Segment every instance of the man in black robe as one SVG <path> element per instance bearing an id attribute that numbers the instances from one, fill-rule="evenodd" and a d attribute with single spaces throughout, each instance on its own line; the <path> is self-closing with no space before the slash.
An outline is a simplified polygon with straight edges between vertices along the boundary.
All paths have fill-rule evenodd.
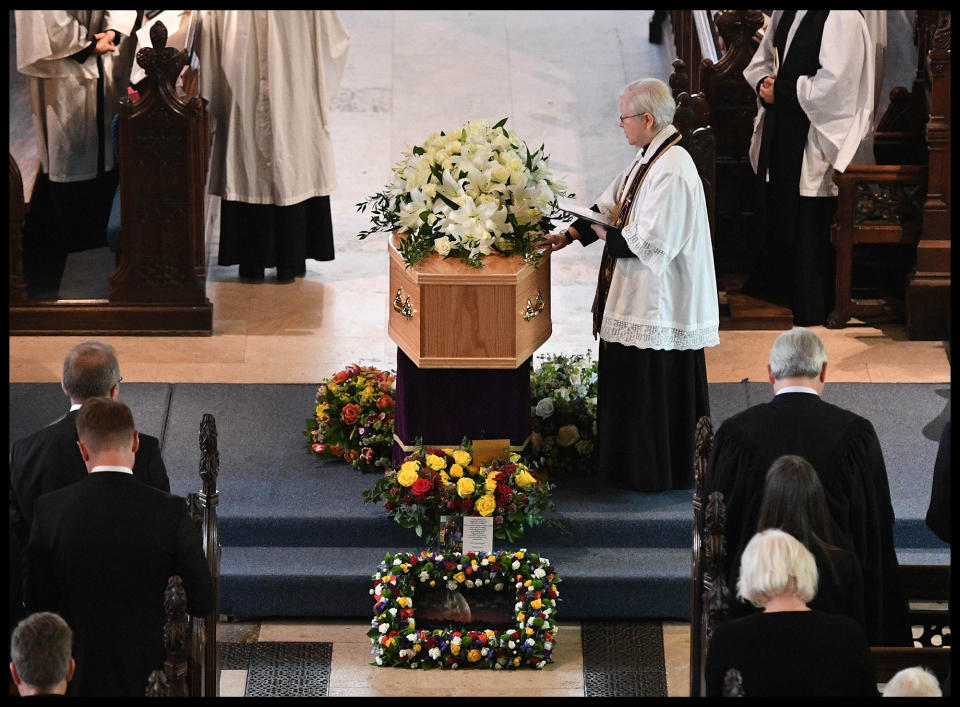
<path id="1" fill-rule="evenodd" d="M 823 324 L 834 305 L 835 253 L 830 243 L 830 227 L 836 207 L 836 188 L 832 180 L 834 170 L 843 172 L 849 164 L 872 163 L 873 95 L 875 48 L 865 21 L 856 10 L 787 10 L 774 12 L 763 41 L 742 75 L 757 92 L 759 109 L 749 156 L 758 177 L 760 207 L 764 215 L 764 235 L 757 264 L 744 288 L 747 293 L 787 302 L 792 308 L 796 325 Z"/>
<path id="2" fill-rule="evenodd" d="M 826 378 L 827 357 L 822 342 L 811 330 L 796 328 L 779 336 L 771 350 L 768 372 L 775 394 L 773 401 L 757 405 L 727 419 L 716 433 L 704 485 L 705 497 L 716 490 L 723 493 L 726 508 L 727 574 L 731 595 L 735 596 L 740 554 L 756 530 L 766 473 L 772 462 L 783 454 L 799 455 L 811 463 L 822 484 L 838 536 L 834 542 L 853 551 L 863 569 L 864 607 L 867 634 L 871 645 L 912 645 L 893 534 L 894 515 L 883 456 L 875 430 L 868 420 L 820 399 Z"/>

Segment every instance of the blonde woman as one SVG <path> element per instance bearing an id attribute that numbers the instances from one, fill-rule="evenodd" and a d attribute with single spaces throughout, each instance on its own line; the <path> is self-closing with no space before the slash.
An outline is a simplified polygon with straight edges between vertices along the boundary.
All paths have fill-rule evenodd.
<path id="1" fill-rule="evenodd" d="M 743 553 L 737 595 L 764 610 L 758 614 L 728 621 L 717 626 L 708 648 L 706 666 L 707 695 L 741 694 L 747 696 L 877 696 L 874 668 L 866 637 L 860 625 L 849 617 L 824 613 L 807 607 L 817 592 L 818 576 L 816 562 L 812 554 L 794 537 L 778 529 L 767 529 L 753 536 Z"/>

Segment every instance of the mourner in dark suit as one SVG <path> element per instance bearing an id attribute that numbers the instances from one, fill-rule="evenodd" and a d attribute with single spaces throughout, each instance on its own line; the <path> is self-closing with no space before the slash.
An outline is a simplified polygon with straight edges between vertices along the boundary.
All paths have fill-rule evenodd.
<path id="1" fill-rule="evenodd" d="M 823 401 L 821 397 L 826 378 L 827 356 L 821 340 L 810 330 L 797 327 L 779 336 L 771 350 L 768 372 L 775 393 L 774 400 L 750 408 L 726 420 L 717 431 L 704 484 L 705 495 L 717 490 L 725 494 L 727 558 L 737 558 L 756 529 L 766 473 L 773 461 L 784 454 L 800 455 L 813 466 L 823 487 L 831 515 L 839 534 L 835 544 L 852 549 L 863 571 L 865 628 L 871 645 L 912 645 L 893 537 L 894 514 L 880 442 L 871 423 L 858 415 Z M 736 587 L 736 568 L 734 562 L 728 562 L 728 587 Z"/>
<path id="2" fill-rule="evenodd" d="M 212 583 L 199 534 L 188 513 L 184 499 L 139 483 L 131 471 L 139 441 L 131 413 L 123 403 L 106 398 L 87 399 L 77 416 L 80 450 L 89 473 L 82 481 L 40 497 L 36 502 L 27 555 L 26 600 L 30 611 L 56 611 L 74 628 L 77 669 L 68 694 L 98 696 L 126 695 L 143 696 L 149 672 L 163 666 L 162 636 L 164 592 L 170 575 L 182 577 L 190 615 L 205 616 L 214 606 Z"/>
<path id="3" fill-rule="evenodd" d="M 68 353 L 63 364 L 62 388 L 71 401 L 71 410 L 60 420 L 28 436 L 14 442 L 10 458 L 9 516 L 11 540 L 11 628 L 22 615 L 21 579 L 22 559 L 33 517 L 33 507 L 38 496 L 82 480 L 87 472 L 77 445 L 76 412 L 85 400 L 92 397 L 118 398 L 120 377 L 118 360 L 114 348 L 106 343 L 91 341 L 79 344 Z M 133 466 L 134 477 L 148 485 L 167 492 L 170 488 L 166 469 L 161 457 L 159 439 L 141 433 L 140 443 Z"/>

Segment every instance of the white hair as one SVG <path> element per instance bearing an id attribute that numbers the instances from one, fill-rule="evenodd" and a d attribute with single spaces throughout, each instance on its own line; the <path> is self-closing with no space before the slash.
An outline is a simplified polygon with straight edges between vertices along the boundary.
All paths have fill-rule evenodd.
<path id="1" fill-rule="evenodd" d="M 654 119 L 654 129 L 661 130 L 672 123 L 676 109 L 676 103 L 669 87 L 663 82 L 658 79 L 648 78 L 633 81 L 625 86 L 620 92 L 620 99 L 625 99 L 627 107 L 631 114 L 651 113 Z"/>
<path id="2" fill-rule="evenodd" d="M 802 543 L 784 531 L 771 528 L 755 534 L 748 543 L 741 557 L 740 575 L 737 584 L 738 596 L 761 608 L 774 598 L 783 595 L 794 595 L 807 604 L 817 594 L 818 574 L 814 557 Z"/>
<path id="3" fill-rule="evenodd" d="M 936 676 L 927 669 L 921 666 L 916 666 L 903 669 L 896 673 L 885 686 L 883 692 L 883 697 L 941 697 L 942 693 Z"/>
<path id="4" fill-rule="evenodd" d="M 815 378 L 819 376 L 823 366 L 827 361 L 826 351 L 820 338 L 811 330 L 801 327 L 795 327 L 777 337 L 770 351 L 769 364 L 773 375 L 776 380 L 795 377 Z"/>

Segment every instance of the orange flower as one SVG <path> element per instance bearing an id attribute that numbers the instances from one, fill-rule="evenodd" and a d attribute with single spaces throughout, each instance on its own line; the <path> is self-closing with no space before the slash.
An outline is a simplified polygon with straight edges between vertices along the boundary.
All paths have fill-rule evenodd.
<path id="1" fill-rule="evenodd" d="M 334 382 L 338 384 L 342 383 L 347 380 L 349 376 L 346 371 L 341 370 L 336 373 L 333 377 Z"/>
<path id="2" fill-rule="evenodd" d="M 388 395 L 384 393 L 377 401 L 377 405 L 378 409 L 383 410 L 389 407 L 394 405 L 394 400 Z"/>
<path id="3" fill-rule="evenodd" d="M 344 407 L 341 413 L 341 418 L 345 424 L 351 425 L 356 423 L 363 409 L 359 405 L 351 403 L 344 406 Z"/>
<path id="4" fill-rule="evenodd" d="M 343 457 L 347 462 L 351 463 L 358 458 L 359 454 L 357 450 L 353 449 L 349 449 L 343 452 Z"/>

